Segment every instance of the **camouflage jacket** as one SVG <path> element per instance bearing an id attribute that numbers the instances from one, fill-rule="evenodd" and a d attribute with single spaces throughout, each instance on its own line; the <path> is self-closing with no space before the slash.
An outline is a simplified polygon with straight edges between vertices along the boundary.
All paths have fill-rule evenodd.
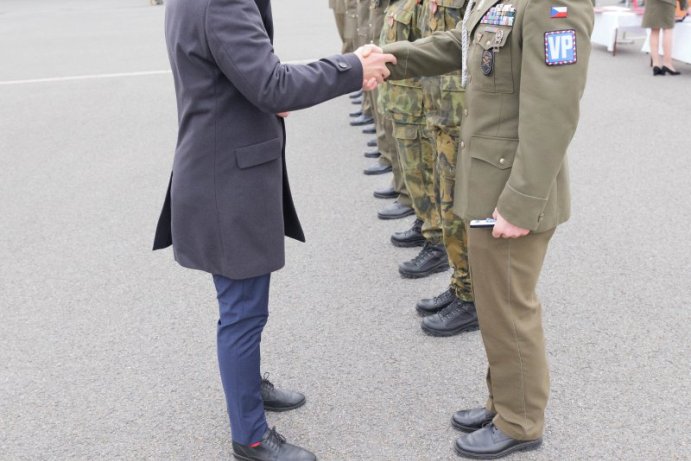
<path id="1" fill-rule="evenodd" d="M 459 127 L 461 122 L 461 114 L 464 103 L 464 94 L 461 85 L 461 74 L 460 70 L 440 76 L 426 77 L 421 80 L 423 86 L 424 102 L 426 108 L 427 124 L 431 127 Z M 426 37 L 438 31 L 446 31 L 453 30 L 458 23 L 462 21 L 466 0 L 424 0 L 422 4 L 419 25 L 421 36 Z"/>
<path id="2" fill-rule="evenodd" d="M 422 86 L 418 78 L 401 80 L 389 82 L 379 87 L 378 103 L 388 117 L 401 124 L 426 124 Z M 419 0 L 398 0 L 391 3 L 387 9 L 380 39 L 381 46 L 399 41 L 415 41 L 420 35 L 417 23 L 420 9 Z"/>

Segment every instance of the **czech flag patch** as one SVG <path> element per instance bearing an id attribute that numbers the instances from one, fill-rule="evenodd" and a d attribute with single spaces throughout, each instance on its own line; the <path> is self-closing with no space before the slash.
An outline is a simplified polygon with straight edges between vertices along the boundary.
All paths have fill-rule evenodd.
<path id="1" fill-rule="evenodd" d="M 553 18 L 567 18 L 568 16 L 568 9 L 569 8 L 565 7 L 552 6 L 551 9 L 550 17 Z"/>
<path id="2" fill-rule="evenodd" d="M 545 32 L 544 36 L 545 54 L 545 63 L 549 66 L 557 66 L 577 63 L 577 55 L 576 32 L 572 29 L 568 30 L 562 30 Z"/>

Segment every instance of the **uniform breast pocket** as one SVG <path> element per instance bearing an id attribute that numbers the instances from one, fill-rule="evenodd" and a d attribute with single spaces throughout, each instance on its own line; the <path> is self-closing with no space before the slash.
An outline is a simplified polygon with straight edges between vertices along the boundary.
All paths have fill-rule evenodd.
<path id="1" fill-rule="evenodd" d="M 468 63 L 474 86 L 482 91 L 494 93 L 513 93 L 514 89 L 511 41 L 508 39 L 513 28 L 504 26 L 481 26 L 475 31 L 473 53 Z"/>

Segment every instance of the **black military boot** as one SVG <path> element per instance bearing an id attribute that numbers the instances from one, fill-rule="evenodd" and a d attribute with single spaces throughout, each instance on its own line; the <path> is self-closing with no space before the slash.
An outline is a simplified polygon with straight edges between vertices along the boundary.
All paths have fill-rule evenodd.
<path id="1" fill-rule="evenodd" d="M 393 233 L 391 239 L 392 244 L 397 247 L 410 247 L 423 246 L 425 242 L 425 239 L 422 234 L 421 228 L 423 224 L 423 220 L 416 219 L 410 229 Z"/>
<path id="2" fill-rule="evenodd" d="M 399 273 L 405 278 L 420 278 L 428 276 L 435 273 L 448 270 L 449 266 L 447 254 L 443 244 L 432 244 L 427 240 L 423 248 L 417 256 L 411 260 L 404 262 L 399 265 Z"/>
<path id="3" fill-rule="evenodd" d="M 419 314 L 424 316 L 433 314 L 439 311 L 448 305 L 457 298 L 451 287 L 442 293 L 432 298 L 425 298 L 420 300 L 416 305 L 416 309 Z"/>
<path id="4" fill-rule="evenodd" d="M 266 373 L 261 381 L 261 394 L 265 410 L 267 411 L 282 412 L 298 408 L 305 404 L 306 400 L 304 395 L 302 393 L 286 390 L 276 389 L 274 385 L 268 380 L 268 373 Z"/>
<path id="5" fill-rule="evenodd" d="M 474 303 L 456 299 L 447 306 L 437 313 L 424 318 L 421 323 L 421 327 L 424 332 L 432 336 L 452 336 L 467 331 L 476 330 L 479 326 L 477 314 Z"/>
<path id="6" fill-rule="evenodd" d="M 248 445 L 243 445 L 233 442 L 233 454 L 235 458 L 246 461 L 316 461 L 316 456 L 312 453 L 300 447 L 287 443 L 285 438 L 277 432 L 275 428 L 267 430 L 258 444 Z"/>

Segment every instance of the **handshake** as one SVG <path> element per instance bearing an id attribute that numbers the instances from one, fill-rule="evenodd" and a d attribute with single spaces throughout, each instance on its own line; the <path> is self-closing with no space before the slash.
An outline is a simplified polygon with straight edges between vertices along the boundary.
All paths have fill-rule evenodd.
<path id="1" fill-rule="evenodd" d="M 390 72 L 386 65 L 387 63 L 396 64 L 396 59 L 394 55 L 390 54 L 384 54 L 382 49 L 372 44 L 368 44 L 360 47 L 353 53 L 359 58 L 363 68 L 363 89 L 367 91 L 373 90 L 389 76 Z"/>

